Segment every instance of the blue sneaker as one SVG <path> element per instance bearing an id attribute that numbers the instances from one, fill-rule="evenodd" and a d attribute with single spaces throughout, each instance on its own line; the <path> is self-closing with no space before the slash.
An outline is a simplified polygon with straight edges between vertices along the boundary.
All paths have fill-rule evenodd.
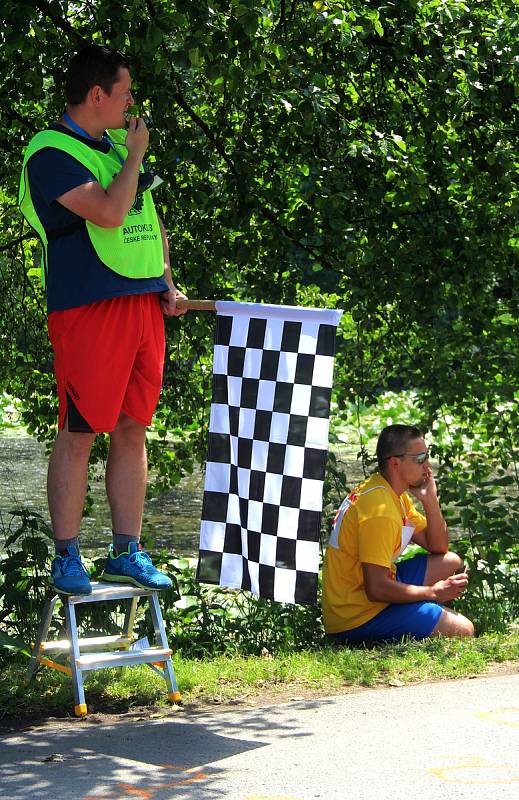
<path id="1" fill-rule="evenodd" d="M 76 547 L 72 546 L 54 557 L 51 566 L 51 575 L 50 582 L 58 592 L 68 595 L 84 595 L 92 593 L 92 589 L 88 573 L 83 564 L 80 557 L 79 552 Z"/>
<path id="2" fill-rule="evenodd" d="M 161 590 L 171 588 L 172 582 L 168 576 L 154 567 L 148 554 L 142 549 L 140 544 L 131 541 L 128 550 L 117 555 L 115 548 L 111 544 L 104 571 L 99 579 L 106 581 L 133 585 L 143 589 Z"/>

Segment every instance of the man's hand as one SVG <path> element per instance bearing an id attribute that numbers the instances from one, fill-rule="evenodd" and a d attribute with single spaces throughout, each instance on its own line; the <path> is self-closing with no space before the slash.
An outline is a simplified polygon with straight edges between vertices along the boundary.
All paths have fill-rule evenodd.
<path id="1" fill-rule="evenodd" d="M 128 130 L 125 142 L 129 154 L 134 155 L 141 161 L 149 144 L 149 132 L 143 119 L 130 116 Z"/>
<path id="2" fill-rule="evenodd" d="M 420 485 L 410 486 L 408 492 L 421 501 L 427 520 L 427 528 L 418 533 L 414 533 L 412 538 L 414 542 L 432 553 L 440 554 L 448 552 L 448 535 L 446 523 L 441 512 L 436 483 L 431 469 L 428 465 L 424 473 L 424 478 Z"/>
<path id="3" fill-rule="evenodd" d="M 429 502 L 438 502 L 437 486 L 431 468 L 428 467 L 421 485 L 409 486 L 409 493 L 422 502 L 422 505 L 426 508 Z"/>
<path id="4" fill-rule="evenodd" d="M 437 582 L 431 587 L 433 591 L 435 600 L 439 603 L 444 603 L 455 599 L 463 593 L 467 587 L 468 583 L 468 575 L 465 573 L 459 573 Z"/>
<path id="5" fill-rule="evenodd" d="M 162 293 L 160 297 L 160 303 L 162 311 L 165 316 L 178 316 L 186 313 L 187 309 L 179 309 L 176 304 L 177 299 L 187 299 L 183 293 L 175 287 L 173 287 Z"/>

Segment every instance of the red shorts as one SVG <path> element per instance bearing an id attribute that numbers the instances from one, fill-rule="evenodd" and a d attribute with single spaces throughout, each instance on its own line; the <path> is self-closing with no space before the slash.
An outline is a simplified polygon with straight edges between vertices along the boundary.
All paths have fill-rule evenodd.
<path id="1" fill-rule="evenodd" d="M 68 430 L 82 432 L 109 432 L 114 429 L 122 412 L 143 426 L 150 425 L 159 397 L 162 382 L 165 346 L 164 323 L 157 292 L 147 294 L 123 296 L 61 311 L 52 312 L 48 319 L 48 330 L 55 357 L 54 365 L 59 395 L 59 429 L 63 428 L 68 416 Z"/>

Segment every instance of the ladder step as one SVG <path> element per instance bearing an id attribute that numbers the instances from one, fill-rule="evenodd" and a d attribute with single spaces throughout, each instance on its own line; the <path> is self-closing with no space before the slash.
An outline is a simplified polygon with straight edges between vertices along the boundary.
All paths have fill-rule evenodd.
<path id="1" fill-rule="evenodd" d="M 120 635 L 111 635 L 95 637 L 82 638 L 77 641 L 81 650 L 96 648 L 103 646 L 107 648 L 115 648 L 129 646 L 134 640 L 134 636 L 130 637 L 118 634 Z M 71 642 L 66 639 L 43 642 L 40 647 L 40 651 L 45 653 L 56 652 L 69 652 L 71 648 Z"/>
<path id="2" fill-rule="evenodd" d="M 91 582 L 92 592 L 87 595 L 75 595 L 67 597 L 68 603 L 72 605 L 102 601 L 106 601 L 132 598 L 149 597 L 154 593 L 154 590 L 148 589 L 143 589 L 126 584 L 111 583 L 103 582 Z"/>
<path id="3" fill-rule="evenodd" d="M 82 670 L 92 670 L 107 667 L 126 666 L 135 664 L 161 662 L 171 657 L 172 653 L 171 649 L 167 648 L 161 648 L 152 647 L 141 650 L 136 650 L 122 651 L 110 653 L 102 652 L 97 652 L 81 655 L 76 661 L 77 667 Z"/>

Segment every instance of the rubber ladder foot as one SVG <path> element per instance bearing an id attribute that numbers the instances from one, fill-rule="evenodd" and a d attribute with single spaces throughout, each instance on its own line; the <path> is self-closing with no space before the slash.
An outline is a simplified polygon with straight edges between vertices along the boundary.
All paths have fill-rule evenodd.
<path id="1" fill-rule="evenodd" d="M 176 691 L 172 692 L 169 692 L 167 696 L 168 697 L 168 701 L 172 703 L 179 703 L 181 700 L 181 696 L 180 692 Z"/>
<path id="2" fill-rule="evenodd" d="M 82 704 L 75 705 L 74 710 L 74 712 L 76 717 L 83 717 L 87 715 L 87 707 L 86 703 L 82 703 Z"/>

